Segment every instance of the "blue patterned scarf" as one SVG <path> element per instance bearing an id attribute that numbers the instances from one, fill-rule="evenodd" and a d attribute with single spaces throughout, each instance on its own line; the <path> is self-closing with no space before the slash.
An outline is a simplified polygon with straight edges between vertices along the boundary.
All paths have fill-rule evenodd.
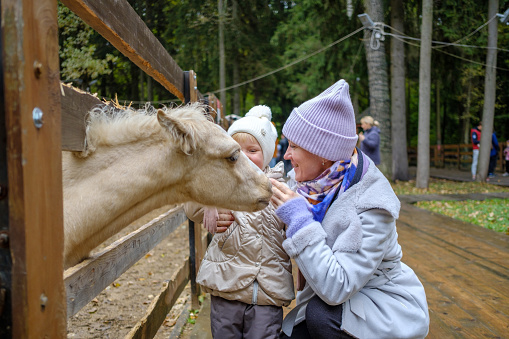
<path id="1" fill-rule="evenodd" d="M 308 208 L 312 213 L 315 220 L 321 223 L 329 207 L 336 196 L 336 191 L 340 195 L 350 187 L 356 171 L 358 163 L 358 153 L 356 148 L 352 157 L 348 160 L 340 160 L 334 163 L 331 167 L 327 169 L 315 179 L 310 181 L 300 182 L 297 185 L 297 192 L 308 200 Z"/>

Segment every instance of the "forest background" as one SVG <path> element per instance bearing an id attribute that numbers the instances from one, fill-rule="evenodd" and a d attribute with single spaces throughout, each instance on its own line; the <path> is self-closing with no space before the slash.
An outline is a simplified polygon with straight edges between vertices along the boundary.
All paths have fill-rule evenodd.
<path id="1" fill-rule="evenodd" d="M 230 0 L 180 0 L 128 0 L 131 5 L 183 70 L 194 70 L 198 76 L 198 89 L 203 93 L 220 94 L 220 64 L 219 33 L 221 26 L 224 33 L 225 73 L 226 94 L 223 100 L 225 114 L 244 115 L 253 105 L 264 104 L 271 107 L 274 121 L 279 131 L 293 108 L 316 95 L 342 77 L 348 82 L 357 118 L 370 114 L 370 96 L 366 48 L 370 47 L 369 36 L 362 32 L 363 25 L 357 16 L 366 12 L 366 2 L 353 0 L 318 1 Z M 488 1 L 465 0 L 457 1 L 433 0 L 430 112 L 430 145 L 470 143 L 469 130 L 482 119 L 488 35 L 488 22 L 499 19 L 488 16 Z M 61 79 L 108 100 L 116 98 L 123 104 L 142 105 L 149 101 L 155 106 L 177 104 L 181 102 L 131 62 L 102 37 L 59 2 L 59 26 L 61 69 Z M 389 42 L 393 39 L 404 42 L 406 141 L 408 146 L 418 146 L 419 71 L 422 1 L 370 1 L 379 4 L 382 11 L 384 40 L 378 41 L 383 44 L 388 74 L 391 64 Z M 496 75 L 496 94 L 494 118 L 494 129 L 501 144 L 509 139 L 509 26 L 499 23 Z M 395 10 L 401 13 L 401 27 L 398 31 L 391 26 Z M 499 0 L 499 14 L 509 8 L 509 0 Z M 389 121 L 381 121 L 381 131 L 390 134 Z"/>

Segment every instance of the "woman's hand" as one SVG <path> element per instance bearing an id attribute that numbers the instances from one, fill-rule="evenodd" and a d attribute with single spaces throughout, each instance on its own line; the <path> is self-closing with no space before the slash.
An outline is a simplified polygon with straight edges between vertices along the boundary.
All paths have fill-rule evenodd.
<path id="1" fill-rule="evenodd" d="M 360 132 L 358 136 L 359 141 L 362 142 L 365 138 L 364 134 L 361 132 Z"/>
<path id="2" fill-rule="evenodd" d="M 291 190 L 284 184 L 274 179 L 270 179 L 272 184 L 272 188 L 273 194 L 271 198 L 271 202 L 275 205 L 276 208 L 278 208 L 286 202 L 286 201 L 299 197 L 299 194 L 294 192 Z"/>
<path id="3" fill-rule="evenodd" d="M 217 209 L 214 207 L 204 207 L 203 225 L 205 229 L 206 229 L 212 234 L 225 232 L 229 226 L 233 223 L 234 218 L 231 210 L 227 210 Z"/>
<path id="4" fill-rule="evenodd" d="M 225 232 L 229 226 L 233 223 L 234 219 L 234 218 L 233 214 L 231 210 L 218 209 L 218 213 L 217 230 L 216 232 L 219 233 Z"/>

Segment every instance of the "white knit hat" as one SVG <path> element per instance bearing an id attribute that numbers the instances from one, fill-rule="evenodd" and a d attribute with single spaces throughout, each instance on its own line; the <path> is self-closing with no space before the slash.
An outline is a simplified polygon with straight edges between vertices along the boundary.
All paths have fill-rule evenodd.
<path id="1" fill-rule="evenodd" d="M 234 122 L 228 130 L 228 134 L 231 136 L 237 133 L 242 132 L 252 135 L 258 142 L 262 148 L 263 156 L 263 169 L 267 166 L 272 158 L 275 150 L 275 144 L 277 137 L 277 130 L 271 122 L 272 115 L 269 107 L 264 105 L 259 105 L 251 108 L 244 117 Z"/>

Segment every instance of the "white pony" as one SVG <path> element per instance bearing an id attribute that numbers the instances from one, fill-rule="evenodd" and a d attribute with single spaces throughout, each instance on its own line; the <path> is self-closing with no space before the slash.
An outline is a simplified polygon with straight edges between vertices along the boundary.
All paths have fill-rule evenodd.
<path id="1" fill-rule="evenodd" d="M 218 126 L 207 120 L 204 105 L 194 104 L 172 109 L 119 110 L 106 106 L 92 110 L 87 121 L 86 152 L 63 152 L 64 238 L 64 268 L 72 266 L 88 256 L 91 250 L 141 216 L 161 206 L 189 201 L 235 210 L 254 211 L 263 209 L 268 205 L 272 193 L 270 183 L 262 172 L 253 168 L 246 157 L 242 155 L 239 145 Z"/>

